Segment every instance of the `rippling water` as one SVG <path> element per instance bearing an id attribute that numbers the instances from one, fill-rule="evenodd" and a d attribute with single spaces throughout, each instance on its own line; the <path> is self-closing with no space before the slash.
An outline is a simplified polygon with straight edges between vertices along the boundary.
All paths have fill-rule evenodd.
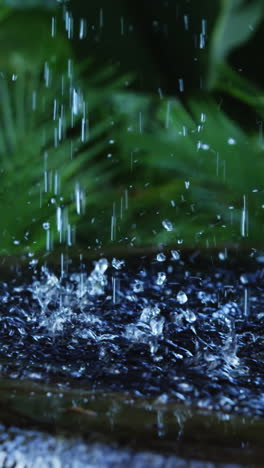
<path id="1" fill-rule="evenodd" d="M 257 263 L 255 269 L 228 268 L 222 260 L 203 271 L 197 266 L 184 263 L 173 250 L 171 258 L 155 257 L 152 261 L 142 258 L 132 266 L 117 259 L 100 259 L 91 267 L 82 266 L 72 273 L 56 275 L 44 267 L 26 281 L 21 274 L 13 281 L 1 284 L 1 304 L 0 351 L 1 375 L 13 378 L 28 378 L 46 382 L 61 381 L 95 390 L 100 389 L 125 392 L 138 396 L 156 396 L 163 402 L 173 400 L 204 408 L 253 415 L 264 415 L 264 311 L 264 270 Z"/>

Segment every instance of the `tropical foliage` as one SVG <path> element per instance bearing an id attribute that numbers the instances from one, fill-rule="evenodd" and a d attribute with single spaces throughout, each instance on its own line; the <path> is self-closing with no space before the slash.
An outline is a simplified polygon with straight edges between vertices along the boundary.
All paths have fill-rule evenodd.
<path id="1" fill-rule="evenodd" d="M 80 66 L 75 58 L 76 52 L 70 32 L 60 18 L 71 17 L 66 7 L 49 2 L 50 9 L 40 1 L 22 2 L 5 0 L 0 13 L 0 44 L 5 44 L 6 53 L 1 55 L 0 106 L 1 211 L 0 248 L 3 253 L 39 253 L 62 245 L 71 248 L 77 235 L 77 246 L 92 249 L 112 245 L 139 246 L 163 244 L 191 246 L 239 245 L 242 241 L 252 246 L 261 245 L 263 236 L 264 201 L 262 176 L 263 172 L 263 134 L 264 96 L 262 91 L 228 63 L 230 53 L 252 38 L 262 20 L 262 1 L 246 2 L 235 0 L 221 2 L 218 15 L 207 39 L 205 67 L 207 87 L 191 96 L 166 96 L 161 89 L 155 94 L 138 92 L 132 84 L 136 74 L 126 77 L 115 68 L 107 65 L 99 67 L 88 58 L 88 64 Z M 232 104 L 237 102 L 256 117 L 254 124 L 245 126 L 238 113 L 234 116 Z M 225 103 L 227 96 L 230 101 L 229 108 Z"/>

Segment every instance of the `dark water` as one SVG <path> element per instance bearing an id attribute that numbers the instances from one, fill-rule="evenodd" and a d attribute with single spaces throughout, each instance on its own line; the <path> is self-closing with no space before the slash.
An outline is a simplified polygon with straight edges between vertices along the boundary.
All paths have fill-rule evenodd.
<path id="1" fill-rule="evenodd" d="M 68 382 L 72 385 L 84 388 L 126 392 L 138 396 L 155 396 L 163 402 L 171 400 L 203 408 L 250 415 L 264 416 L 264 271 L 258 263 L 252 268 L 229 267 L 223 259 L 207 265 L 205 269 L 179 259 L 175 252 L 173 258 L 163 256 L 149 260 L 142 258 L 132 264 L 123 265 L 118 261 L 108 262 L 103 258 L 93 266 L 80 266 L 72 273 L 55 275 L 45 268 L 25 280 L 22 273 L 18 274 L 15 281 L 1 284 L 1 305 L 0 348 L 1 375 L 17 379 L 29 379 L 48 382 Z"/>

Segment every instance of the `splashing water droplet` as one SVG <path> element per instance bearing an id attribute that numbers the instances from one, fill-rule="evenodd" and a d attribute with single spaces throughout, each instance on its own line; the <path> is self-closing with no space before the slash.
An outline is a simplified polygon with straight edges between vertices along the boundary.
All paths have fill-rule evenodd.
<path id="1" fill-rule="evenodd" d="M 248 284 L 248 278 L 246 277 L 247 276 L 242 274 L 240 277 L 240 282 L 245 285 L 246 284 Z"/>
<path id="2" fill-rule="evenodd" d="M 163 220 L 162 222 L 162 226 L 164 227 L 166 231 L 173 231 L 173 227 L 172 223 L 168 220 Z"/>
<path id="3" fill-rule="evenodd" d="M 42 225 L 42 226 L 44 230 L 48 230 L 50 227 L 50 223 L 48 222 L 44 222 Z"/>
<path id="4" fill-rule="evenodd" d="M 166 279 L 166 275 L 165 272 L 158 272 L 158 275 L 156 280 L 156 284 L 159 285 L 163 285 Z"/>
<path id="5" fill-rule="evenodd" d="M 175 250 L 172 250 L 171 253 L 173 260 L 177 261 L 180 260 L 180 255 L 179 251 Z"/>
<path id="6" fill-rule="evenodd" d="M 177 300 L 181 305 L 185 304 L 188 300 L 188 298 L 185 292 L 183 291 L 179 291 L 177 295 Z"/>
<path id="7" fill-rule="evenodd" d="M 142 312 L 139 320 L 142 322 L 149 323 L 151 319 L 158 317 L 160 313 L 160 310 L 158 306 L 153 306 L 155 307 L 145 307 Z"/>
<path id="8" fill-rule="evenodd" d="M 133 285 L 133 291 L 137 293 L 139 292 L 143 292 L 144 290 L 144 285 L 143 281 L 138 280 L 136 279 Z"/>
<path id="9" fill-rule="evenodd" d="M 125 261 L 123 260 L 119 260 L 115 258 L 113 258 L 112 262 L 112 266 L 117 270 L 119 270 L 125 265 Z"/>
<path id="10" fill-rule="evenodd" d="M 184 315 L 187 322 L 191 323 L 195 322 L 197 318 L 194 312 L 188 309 L 187 311 L 186 309 L 185 315 Z"/>
<path id="11" fill-rule="evenodd" d="M 157 254 L 156 258 L 158 262 L 164 262 L 166 259 L 166 255 L 164 253 L 161 253 Z"/>
<path id="12" fill-rule="evenodd" d="M 108 263 L 107 259 L 103 258 L 96 262 L 94 271 L 95 271 L 101 274 L 104 274 L 108 267 Z"/>

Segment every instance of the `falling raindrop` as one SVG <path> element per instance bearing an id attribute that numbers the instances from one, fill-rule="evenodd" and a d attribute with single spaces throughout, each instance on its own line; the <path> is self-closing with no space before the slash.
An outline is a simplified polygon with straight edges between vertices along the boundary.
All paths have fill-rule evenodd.
<path id="1" fill-rule="evenodd" d="M 180 78 L 179 81 L 179 90 L 180 92 L 184 92 L 184 82 L 183 78 Z"/>
<path id="2" fill-rule="evenodd" d="M 163 220 L 162 222 L 162 226 L 164 227 L 166 231 L 173 231 L 173 227 L 172 223 L 168 220 Z"/>

